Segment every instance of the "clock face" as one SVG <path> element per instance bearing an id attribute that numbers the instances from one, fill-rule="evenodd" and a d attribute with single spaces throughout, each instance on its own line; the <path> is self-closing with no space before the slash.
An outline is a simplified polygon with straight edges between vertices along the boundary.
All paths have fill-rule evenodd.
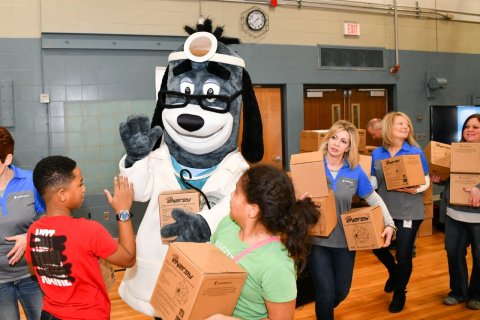
<path id="1" fill-rule="evenodd" d="M 249 28 L 255 31 L 258 31 L 265 27 L 266 19 L 265 15 L 262 11 L 258 10 L 254 10 L 247 14 L 247 24 Z"/>

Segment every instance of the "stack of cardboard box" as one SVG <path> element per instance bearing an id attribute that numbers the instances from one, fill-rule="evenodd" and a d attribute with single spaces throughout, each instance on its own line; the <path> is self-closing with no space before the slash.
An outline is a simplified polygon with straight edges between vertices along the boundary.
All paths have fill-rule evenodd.
<path id="1" fill-rule="evenodd" d="M 440 176 L 440 181 L 444 181 L 449 178 L 450 173 L 451 151 L 451 145 L 434 141 L 430 141 L 423 150 L 429 166 L 429 173 L 431 174 Z M 420 237 L 432 235 L 433 231 L 433 185 L 431 184 L 429 189 L 424 192 L 423 200 L 424 206 L 425 219 L 420 226 L 417 236 Z"/>
<path id="2" fill-rule="evenodd" d="M 480 143 L 452 143 L 451 155 L 450 196 L 450 203 L 456 205 L 460 205 L 469 206 L 469 193 L 464 190 L 475 186 L 480 182 Z"/>
<path id="3" fill-rule="evenodd" d="M 329 129 L 322 129 L 320 130 L 302 130 L 300 133 L 300 152 L 309 152 L 318 151 L 321 144 L 325 136 Z M 366 154 L 366 129 L 357 129 L 359 136 L 359 144 L 358 148 L 360 154 Z"/>
<path id="4" fill-rule="evenodd" d="M 433 233 L 433 187 L 431 184 L 430 187 L 425 191 L 423 195 L 424 213 L 424 220 L 420 226 L 417 235 L 418 237 L 431 236 Z"/>

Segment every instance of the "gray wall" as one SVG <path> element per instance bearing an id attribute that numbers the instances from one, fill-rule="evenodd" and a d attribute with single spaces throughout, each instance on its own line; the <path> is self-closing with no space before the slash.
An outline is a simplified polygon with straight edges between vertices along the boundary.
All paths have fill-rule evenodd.
<path id="1" fill-rule="evenodd" d="M 117 169 L 118 161 L 123 153 L 123 147 L 117 133 L 118 124 L 130 114 L 143 112 L 152 117 L 155 105 L 154 66 L 166 66 L 168 54 L 184 41 L 184 37 L 165 37 L 53 34 L 44 34 L 41 39 L 0 39 L 0 80 L 13 80 L 14 104 L 14 126 L 10 128 L 16 140 L 15 164 L 31 169 L 39 159 L 50 154 L 66 154 L 75 158 L 83 170 L 89 194 L 99 194 L 104 187 L 109 187 L 111 178 Z M 470 96 L 480 93 L 480 78 L 474 70 L 480 70 L 479 55 L 426 52 L 400 51 L 399 57 L 401 68 L 397 74 L 390 74 L 389 69 L 369 71 L 355 70 L 327 70 L 318 68 L 318 46 L 299 46 L 246 44 L 233 47 L 245 60 L 253 83 L 284 85 L 285 152 L 288 160 L 290 154 L 298 152 L 298 134 L 303 128 L 303 85 L 308 84 L 369 84 L 394 86 L 394 109 L 408 113 L 413 120 L 416 133 L 424 133 L 429 137 L 429 105 L 470 104 Z M 433 72 L 449 81 L 447 88 L 439 90 L 434 99 L 426 99 L 426 71 Z M 40 104 L 39 98 L 41 92 L 50 93 L 50 104 Z M 387 51 L 386 66 L 395 64 L 393 51 Z M 418 142 L 426 145 L 427 140 Z"/>

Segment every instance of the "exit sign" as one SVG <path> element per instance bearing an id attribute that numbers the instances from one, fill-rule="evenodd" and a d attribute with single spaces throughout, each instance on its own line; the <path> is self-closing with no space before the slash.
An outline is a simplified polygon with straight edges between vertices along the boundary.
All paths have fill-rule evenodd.
<path id="1" fill-rule="evenodd" d="M 349 36 L 359 36 L 360 34 L 360 23 L 346 22 L 344 24 L 344 35 Z"/>

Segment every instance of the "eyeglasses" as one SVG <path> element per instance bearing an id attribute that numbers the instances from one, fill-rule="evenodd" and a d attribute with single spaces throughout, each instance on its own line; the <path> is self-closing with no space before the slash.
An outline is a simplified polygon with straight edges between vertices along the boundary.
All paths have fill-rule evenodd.
<path id="1" fill-rule="evenodd" d="M 162 100 L 165 108 L 182 108 L 188 105 L 192 99 L 197 101 L 200 107 L 205 110 L 214 112 L 219 113 L 226 113 L 230 111 L 230 107 L 232 102 L 238 97 L 242 94 L 242 90 L 238 91 L 231 96 L 219 95 L 192 95 L 174 91 L 170 91 L 160 90 L 160 97 Z"/>

